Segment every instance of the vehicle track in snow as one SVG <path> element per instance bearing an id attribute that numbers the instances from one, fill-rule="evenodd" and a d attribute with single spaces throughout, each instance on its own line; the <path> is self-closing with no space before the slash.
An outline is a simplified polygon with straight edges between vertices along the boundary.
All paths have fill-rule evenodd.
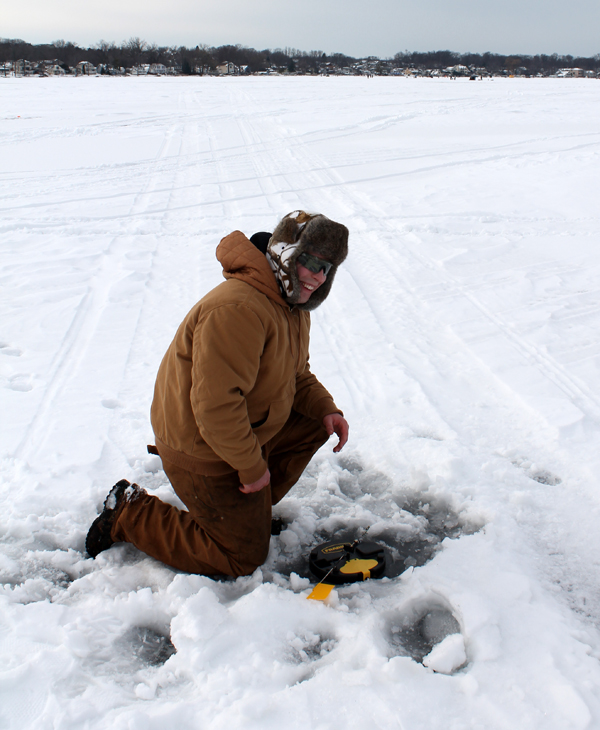
<path id="1" fill-rule="evenodd" d="M 298 180 L 303 174 L 297 168 L 279 128 L 267 117 L 255 119 L 251 111 L 245 111 L 254 104 L 251 95 L 238 93 L 236 120 L 244 138 L 252 145 L 249 156 L 262 193 L 269 202 L 275 222 L 283 213 L 302 207 L 317 210 L 318 206 L 307 206 L 307 200 L 314 199 L 314 195 L 304 195 L 298 189 Z M 347 348 L 345 339 L 336 336 L 335 328 L 331 328 L 329 342 L 335 361 L 332 365 L 336 373 L 343 381 L 351 398 L 358 407 L 368 407 L 364 397 L 365 392 L 377 392 L 380 388 L 376 378 L 367 368 L 357 383 L 356 373 L 348 366 L 352 359 L 352 348 Z M 380 328 L 378 323 L 371 321 L 369 326 L 376 331 Z M 298 145 L 292 139 L 292 145 L 295 149 Z"/>
<path id="2" fill-rule="evenodd" d="M 275 171 L 279 185 L 278 196 L 283 197 L 287 193 L 297 199 L 298 203 L 319 211 L 327 199 L 329 210 L 335 210 L 341 220 L 350 215 L 364 229 L 366 220 L 376 220 L 378 228 L 364 234 L 370 245 L 376 246 L 375 240 L 383 234 L 388 240 L 398 233 L 387 221 L 384 212 L 376 208 L 361 195 L 354 192 L 351 184 L 346 183 L 308 148 L 295 144 L 287 148 L 282 136 L 285 131 L 272 124 L 267 124 L 267 128 L 255 133 L 254 138 L 262 136 L 270 141 L 261 149 L 255 148 L 254 158 L 262 161 L 260 171 L 264 176 Z M 363 258 L 355 272 L 350 260 L 339 273 L 340 278 L 351 278 L 358 295 L 372 312 L 367 326 L 369 333 L 380 331 L 380 337 L 372 337 L 394 347 L 414 348 L 416 360 L 430 362 L 436 351 L 428 342 L 427 355 L 418 349 L 417 345 L 431 325 L 406 285 L 398 287 L 397 282 L 405 280 L 398 265 L 382 249 L 377 260 L 385 263 L 378 271 L 368 257 Z M 382 303 L 377 291 L 383 281 L 386 295 L 393 291 L 394 312 L 402 311 L 403 327 L 401 333 L 388 326 L 390 301 Z M 335 345 L 353 339 L 351 329 L 330 340 Z M 405 372 L 408 365 L 397 354 L 396 364 Z M 246 125 L 263 125 L 263 121 L 255 122 L 249 114 L 244 121 Z M 341 363 L 347 362 L 351 352 L 347 351 L 339 357 Z M 360 385 L 352 391 L 363 392 Z M 373 290 L 370 282 L 376 282 L 380 279 Z M 364 287 L 368 281 L 370 291 Z M 338 323 L 337 328 L 346 329 Z M 334 291 L 331 299 L 336 298 Z"/>
<path id="3" fill-rule="evenodd" d="M 232 188 L 242 168 L 250 172 L 254 169 L 252 155 L 231 160 L 221 152 L 229 137 L 244 135 L 232 114 L 224 118 L 206 113 L 206 100 L 199 91 L 189 89 L 180 94 L 179 104 L 182 115 L 187 121 L 183 127 L 180 149 L 176 162 L 172 160 L 170 169 L 174 181 L 168 198 L 159 205 L 160 229 L 136 329 L 132 334 L 130 352 L 116 400 L 127 410 L 127 420 L 117 413 L 110 429 L 110 442 L 115 445 L 123 460 L 131 462 L 135 454 L 144 454 L 146 441 L 140 438 L 140 429 L 144 429 L 152 439 L 148 426 L 148 415 L 156 369 L 182 318 L 192 305 L 211 288 L 222 281 L 220 267 L 215 258 L 215 247 L 228 230 L 242 226 L 236 201 L 230 201 Z M 169 298 L 166 313 L 160 303 Z M 148 407 L 139 409 L 142 402 Z"/>
<path id="4" fill-rule="evenodd" d="M 123 231 L 111 239 L 99 258 L 99 263 L 75 311 L 67 331 L 62 339 L 49 367 L 43 395 L 35 413 L 14 453 L 16 458 L 28 461 L 39 451 L 51 427 L 52 412 L 59 409 L 58 403 L 68 387 L 69 382 L 76 374 L 95 336 L 113 287 L 119 282 L 114 273 L 124 253 L 124 239 L 131 239 L 131 231 Z M 163 142 L 151 169 L 144 180 L 143 186 L 135 195 L 127 215 L 133 221 L 143 218 L 152 212 L 154 188 L 162 177 L 161 162 L 168 153 L 171 142 L 179 133 L 176 123 L 165 132 Z"/>
<path id="5" fill-rule="evenodd" d="M 296 146 L 292 148 L 300 167 L 308 167 L 310 176 L 315 178 L 315 189 L 320 189 L 320 197 L 324 188 L 342 191 L 345 201 L 352 201 L 350 207 L 363 220 L 377 221 L 377 229 L 368 231 L 371 246 L 378 246 L 378 259 L 386 261 L 385 270 L 394 272 L 394 276 L 402 280 L 402 271 L 408 259 L 414 269 L 420 267 L 430 288 L 437 288 L 440 293 L 435 299 L 441 301 L 462 298 L 475 308 L 479 314 L 501 333 L 521 355 L 525 362 L 534 366 L 539 372 L 563 391 L 567 398 L 597 423 L 600 424 L 600 398 L 582 381 L 571 374 L 553 358 L 517 332 L 503 317 L 495 313 L 445 269 L 419 251 L 423 247 L 417 234 L 405 232 L 383 209 L 365 196 L 354 191 L 353 186 L 364 179 L 345 181 L 337 174 L 336 168 L 332 168 L 318 158 L 314 152 Z M 375 242 L 383 235 L 394 242 L 393 247 L 379 245 Z M 452 164 L 479 164 L 496 158 L 487 160 L 464 160 Z M 340 196 L 332 193 L 331 198 L 339 200 Z"/>

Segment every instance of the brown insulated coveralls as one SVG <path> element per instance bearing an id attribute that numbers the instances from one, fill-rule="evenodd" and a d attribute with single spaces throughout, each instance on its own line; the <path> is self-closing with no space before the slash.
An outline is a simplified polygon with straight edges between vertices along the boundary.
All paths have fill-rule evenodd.
<path id="1" fill-rule="evenodd" d="M 190 512 L 184 512 L 147 494 L 125 504 L 115 518 L 111 536 L 114 541 L 129 541 L 148 554 L 176 568 L 193 573 L 240 575 L 250 573 L 267 559 L 272 507 L 291 489 L 315 452 L 329 438 L 321 420 L 330 413 L 341 413 L 328 392 L 310 371 L 308 360 L 310 313 L 289 306 L 281 296 L 277 281 L 264 255 L 238 230 L 222 240 L 216 251 L 227 280 L 207 294 L 185 317 L 159 367 L 151 415 L 158 450 L 171 485 Z M 255 494 L 240 493 L 239 486 L 257 481 L 269 466 L 272 483 Z"/>

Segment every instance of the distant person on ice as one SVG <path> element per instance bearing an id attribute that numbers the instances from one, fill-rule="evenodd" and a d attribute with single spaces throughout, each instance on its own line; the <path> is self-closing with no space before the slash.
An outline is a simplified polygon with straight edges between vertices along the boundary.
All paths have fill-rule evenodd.
<path id="1" fill-rule="evenodd" d="M 195 574 L 240 576 L 251 573 L 267 559 L 271 529 L 271 510 L 292 488 L 317 450 L 335 433 L 339 439 L 334 451 L 339 452 L 348 440 L 348 424 L 329 393 L 308 368 L 310 313 L 328 297 L 337 269 L 347 256 L 348 229 L 322 215 L 296 211 L 284 217 L 272 233 L 256 233 L 250 240 L 238 230 L 223 238 L 216 250 L 226 279 L 193 307 L 180 326 L 159 367 L 151 413 L 157 451 L 174 490 L 190 512 L 181 511 L 123 479 L 113 487 L 87 535 L 86 550 L 92 558 L 119 541 L 130 542 L 145 553 L 177 569 Z"/>

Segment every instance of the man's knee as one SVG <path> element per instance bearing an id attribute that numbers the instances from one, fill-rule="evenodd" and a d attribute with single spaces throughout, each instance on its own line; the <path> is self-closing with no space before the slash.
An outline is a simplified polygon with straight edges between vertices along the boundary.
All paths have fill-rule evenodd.
<path id="1" fill-rule="evenodd" d="M 258 568 L 262 566 L 267 561 L 269 550 L 269 544 L 268 541 L 266 545 L 249 550 L 241 550 L 236 554 L 228 554 L 230 565 L 231 565 L 234 577 L 238 577 L 250 575 Z"/>

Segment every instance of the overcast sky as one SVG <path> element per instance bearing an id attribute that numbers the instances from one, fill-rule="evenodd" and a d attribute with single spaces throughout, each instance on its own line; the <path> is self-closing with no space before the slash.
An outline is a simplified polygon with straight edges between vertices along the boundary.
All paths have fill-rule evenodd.
<path id="1" fill-rule="evenodd" d="M 404 50 L 441 50 L 529 54 L 552 53 L 591 56 L 600 52 L 600 0 L 428 0 L 236 0 L 52 0 L 0 0 L 0 37 L 20 38 L 32 43 L 47 43 L 61 38 L 87 47 L 102 39 L 119 43 L 133 36 L 160 45 L 209 45 L 240 44 L 258 49 L 291 47 L 307 51 L 341 52 L 356 57 L 369 55 L 387 57 Z"/>

